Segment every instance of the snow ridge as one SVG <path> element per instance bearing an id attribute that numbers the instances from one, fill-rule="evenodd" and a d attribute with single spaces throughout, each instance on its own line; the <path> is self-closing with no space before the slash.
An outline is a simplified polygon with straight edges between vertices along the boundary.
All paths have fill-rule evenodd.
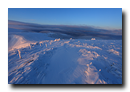
<path id="1" fill-rule="evenodd" d="M 60 39 L 50 40 L 36 41 L 34 42 L 25 40 L 25 38 L 21 36 L 17 35 L 13 35 L 9 43 L 9 50 L 8 57 L 9 61 L 8 72 L 9 70 L 8 78 L 8 82 L 11 84 L 122 84 L 122 47 L 121 40 L 116 41 L 112 40 L 90 40 L 70 39 L 66 40 Z M 20 59 L 19 56 L 19 52 L 20 54 Z"/>

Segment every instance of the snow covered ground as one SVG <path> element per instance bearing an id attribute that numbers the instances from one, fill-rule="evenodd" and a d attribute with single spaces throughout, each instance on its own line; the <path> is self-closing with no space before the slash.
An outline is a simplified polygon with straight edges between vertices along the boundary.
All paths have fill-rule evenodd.
<path id="1" fill-rule="evenodd" d="M 11 84 L 122 84 L 122 40 L 97 40 L 93 38 L 89 40 L 83 39 L 72 39 L 74 38 L 66 39 L 58 39 L 49 37 L 50 33 L 44 33 L 26 32 L 22 31 L 22 30 L 9 28 L 8 35 L 8 83 Z"/>

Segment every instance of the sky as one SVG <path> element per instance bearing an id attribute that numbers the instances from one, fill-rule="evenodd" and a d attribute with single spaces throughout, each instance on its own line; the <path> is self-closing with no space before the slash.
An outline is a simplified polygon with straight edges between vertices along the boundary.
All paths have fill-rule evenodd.
<path id="1" fill-rule="evenodd" d="M 52 25 L 69 25 L 90 26 L 102 28 L 111 29 L 122 29 L 122 8 L 8 8 L 8 20 L 11 20 L 25 22 L 32 23 Z"/>

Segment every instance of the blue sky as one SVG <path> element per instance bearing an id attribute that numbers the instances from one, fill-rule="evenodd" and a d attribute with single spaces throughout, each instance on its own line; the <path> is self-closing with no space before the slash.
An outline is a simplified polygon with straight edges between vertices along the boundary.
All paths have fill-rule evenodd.
<path id="1" fill-rule="evenodd" d="M 9 8 L 8 11 L 8 20 L 12 20 L 24 22 L 33 23 L 43 24 L 56 25 L 84 25 L 104 28 L 111 29 L 122 29 L 122 8 Z"/>

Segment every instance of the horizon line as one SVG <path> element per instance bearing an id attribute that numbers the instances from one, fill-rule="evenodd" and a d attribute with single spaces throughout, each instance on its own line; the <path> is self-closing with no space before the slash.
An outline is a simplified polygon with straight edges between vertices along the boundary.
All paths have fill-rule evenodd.
<path id="1" fill-rule="evenodd" d="M 105 27 L 92 26 L 88 25 L 90 26 L 84 24 L 82 25 L 74 25 L 70 24 L 72 25 L 60 24 L 43 24 L 31 22 L 27 22 L 15 20 L 9 20 L 8 18 L 8 21 L 10 21 L 22 23 L 29 24 L 42 25 L 55 26 L 63 26 L 76 27 L 88 27 L 96 29 L 100 29 L 109 30 L 113 31 L 111 30 L 122 30 L 122 28 L 106 28 L 108 27 L 104 28 Z M 9 22 L 8 23 L 9 25 Z"/>

